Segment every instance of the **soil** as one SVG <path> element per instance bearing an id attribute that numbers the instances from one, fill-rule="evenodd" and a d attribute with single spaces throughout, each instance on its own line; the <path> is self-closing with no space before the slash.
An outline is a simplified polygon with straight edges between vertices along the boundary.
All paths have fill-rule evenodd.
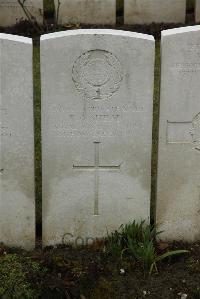
<path id="1" fill-rule="evenodd" d="M 16 253 L 19 255 L 28 256 L 34 261 L 38 262 L 44 267 L 48 269 L 47 274 L 42 278 L 43 292 L 42 298 L 93 299 L 135 299 L 148 298 L 154 299 L 191 298 L 195 299 L 200 298 L 200 243 L 192 244 L 176 243 L 170 244 L 162 243 L 158 244 L 158 251 L 161 253 L 166 250 L 187 249 L 188 253 L 173 257 L 158 264 L 158 272 L 155 272 L 150 275 L 141 265 L 134 262 L 131 258 L 127 259 L 122 259 L 111 256 L 104 251 L 103 243 L 98 243 L 91 247 L 73 248 L 65 246 L 50 247 L 43 250 L 39 249 L 29 252 L 12 249 L 8 249 L 1 250 L 1 254 Z M 35 282 L 38 280 L 34 275 Z M 31 279 L 31 272 L 28 277 Z"/>

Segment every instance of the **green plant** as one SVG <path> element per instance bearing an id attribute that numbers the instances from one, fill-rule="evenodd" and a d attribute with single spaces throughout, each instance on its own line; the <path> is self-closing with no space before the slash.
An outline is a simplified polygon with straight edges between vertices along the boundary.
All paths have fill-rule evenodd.
<path id="1" fill-rule="evenodd" d="M 136 240 L 129 239 L 128 245 L 126 249 L 124 249 L 124 251 L 127 250 L 135 260 L 137 260 L 143 264 L 143 268 L 146 269 L 150 269 L 153 261 L 155 260 L 156 253 L 155 252 L 155 248 L 152 241 L 150 240 L 138 243 L 134 241 Z"/>
<path id="2" fill-rule="evenodd" d="M 186 253 L 188 253 L 188 250 L 176 250 L 172 251 L 169 251 L 159 256 L 156 255 L 154 261 L 152 261 L 152 262 L 149 273 L 151 274 L 154 268 L 157 270 L 157 263 L 165 259 L 166 258 L 168 258 L 172 256 L 181 254 Z"/>
<path id="3" fill-rule="evenodd" d="M 121 225 L 119 229 L 119 231 L 115 231 L 110 234 L 107 233 L 106 243 L 107 245 L 107 249 L 113 254 L 115 254 L 119 256 L 123 254 L 126 250 L 130 252 L 131 248 L 133 253 L 135 247 L 138 247 L 139 244 L 145 244 L 150 242 L 148 241 L 154 240 L 159 233 L 160 232 L 156 232 L 156 228 L 151 225 L 147 225 L 144 220 L 139 223 L 136 223 L 136 221 L 131 222 L 133 223 L 129 223 L 125 225 Z"/>
<path id="4" fill-rule="evenodd" d="M 191 298 L 194 299 L 200 299 L 200 288 L 197 288 L 197 289 L 193 291 L 192 296 Z"/>
<path id="5" fill-rule="evenodd" d="M 132 258 L 136 261 L 140 262 L 145 270 L 149 270 L 150 275 L 154 269 L 157 271 L 157 263 L 171 256 L 188 252 L 187 250 L 183 250 L 169 251 L 159 256 L 156 251 L 156 236 L 162 232 L 157 232 L 155 227 L 142 221 L 140 223 L 136 223 L 136 221 L 132 221 L 134 222 L 125 225 L 121 225 L 118 232 L 116 231 L 110 234 L 107 233 L 106 244 L 107 251 L 114 255 L 118 256 L 120 255 L 122 259 L 125 254 Z"/>
<path id="6" fill-rule="evenodd" d="M 134 240 L 138 243 L 145 242 L 150 240 L 154 240 L 156 237 L 160 232 L 156 232 L 156 231 L 155 227 L 149 224 L 148 226 L 145 222 L 146 221 L 141 221 L 140 223 L 136 223 L 135 219 L 132 223 L 129 223 L 125 225 L 121 225 L 120 228 L 121 236 L 123 244 L 126 247 L 130 239 Z"/>
<path id="7" fill-rule="evenodd" d="M 111 253 L 112 255 L 116 256 L 120 256 L 122 251 L 123 251 L 123 248 L 121 234 L 117 231 L 112 232 L 109 235 L 107 231 L 106 246 L 107 251 Z"/>
<path id="8" fill-rule="evenodd" d="M 34 298 L 39 298 L 41 294 L 41 290 L 39 280 L 37 287 L 32 284 L 36 278 L 38 279 L 41 275 L 45 274 L 46 269 L 41 269 L 40 265 L 37 262 L 31 261 L 31 259 L 27 257 L 19 256 L 15 254 L 8 254 L 0 258 L 0 298 L 25 298 L 29 299 Z"/>

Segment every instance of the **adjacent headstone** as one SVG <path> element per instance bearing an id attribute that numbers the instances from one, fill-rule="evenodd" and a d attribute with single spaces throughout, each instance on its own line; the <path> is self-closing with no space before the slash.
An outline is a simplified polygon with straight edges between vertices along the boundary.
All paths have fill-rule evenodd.
<path id="1" fill-rule="evenodd" d="M 140 24 L 161 23 L 184 23 L 186 15 L 186 0 L 124 0 L 124 18 L 125 24 Z"/>
<path id="2" fill-rule="evenodd" d="M 19 22 L 28 19 L 27 14 L 33 21 L 35 20 L 40 23 L 44 22 L 43 21 L 43 0 L 24 0 L 20 0 L 21 4 L 22 3 L 24 2 L 24 6 L 25 12 L 23 9 L 20 5 L 18 0 L 0 0 L 0 26 L 10 26 L 14 25 Z"/>
<path id="3" fill-rule="evenodd" d="M 116 0 L 87 0 L 54 0 L 58 22 L 60 24 L 75 24 L 79 23 L 86 24 L 116 24 Z M 60 5 L 57 5 L 59 1 Z"/>
<path id="4" fill-rule="evenodd" d="M 29 249 L 34 248 L 35 236 L 35 214 L 34 191 L 34 144 L 33 121 L 33 94 L 32 71 L 32 39 L 4 34 L 0 34 L 0 128 L 1 132 L 0 139 L 0 241 L 9 246 L 17 246 Z"/>
<path id="5" fill-rule="evenodd" d="M 44 245 L 60 243 L 64 240 L 87 242 L 87 238 L 92 238 L 105 236 L 107 231 L 119 228 L 122 223 L 142 219 L 149 220 L 150 210 L 151 147 L 152 123 L 152 107 L 154 72 L 154 40 L 152 36 L 135 33 L 111 30 L 102 30 L 78 30 L 50 34 L 42 36 L 41 42 L 42 100 L 42 135 L 43 157 L 43 239 Z"/>
<path id="6" fill-rule="evenodd" d="M 195 5 L 195 19 L 196 23 L 200 23 L 200 0 L 196 0 Z"/>
<path id="7" fill-rule="evenodd" d="M 158 176 L 157 207 L 157 223 L 160 231 L 164 230 L 161 238 L 167 240 L 179 240 L 192 241 L 200 239 L 200 135 L 200 33 L 200 26 L 196 26 L 162 31 L 162 63 L 161 86 L 160 128 L 159 145 Z"/>

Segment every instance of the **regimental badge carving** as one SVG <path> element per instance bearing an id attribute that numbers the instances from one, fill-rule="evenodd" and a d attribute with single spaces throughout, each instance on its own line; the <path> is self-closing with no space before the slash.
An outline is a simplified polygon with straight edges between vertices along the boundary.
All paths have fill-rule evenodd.
<path id="1" fill-rule="evenodd" d="M 75 61 L 72 72 L 72 78 L 78 91 L 81 92 L 86 100 L 106 100 L 112 97 L 115 92 L 120 88 L 120 84 L 123 78 L 122 72 L 121 65 L 117 57 L 111 53 L 107 51 L 101 50 L 92 50 L 83 54 Z"/>
<path id="2" fill-rule="evenodd" d="M 192 122 L 192 134 L 193 144 L 195 145 L 195 149 L 200 151 L 200 113 L 198 113 L 194 118 Z"/>

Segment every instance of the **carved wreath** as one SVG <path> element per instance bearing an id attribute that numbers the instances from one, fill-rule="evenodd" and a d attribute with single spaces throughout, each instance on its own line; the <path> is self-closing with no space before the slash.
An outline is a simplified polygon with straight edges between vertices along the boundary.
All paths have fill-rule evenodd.
<path id="1" fill-rule="evenodd" d="M 89 100 L 104 100 L 108 99 L 119 89 L 122 78 L 123 80 L 121 65 L 119 61 L 116 56 L 111 53 L 107 51 L 101 50 L 93 50 L 85 53 L 80 56 L 75 62 L 73 66 L 72 74 L 72 78 L 78 91 L 83 93 L 85 98 Z"/>

